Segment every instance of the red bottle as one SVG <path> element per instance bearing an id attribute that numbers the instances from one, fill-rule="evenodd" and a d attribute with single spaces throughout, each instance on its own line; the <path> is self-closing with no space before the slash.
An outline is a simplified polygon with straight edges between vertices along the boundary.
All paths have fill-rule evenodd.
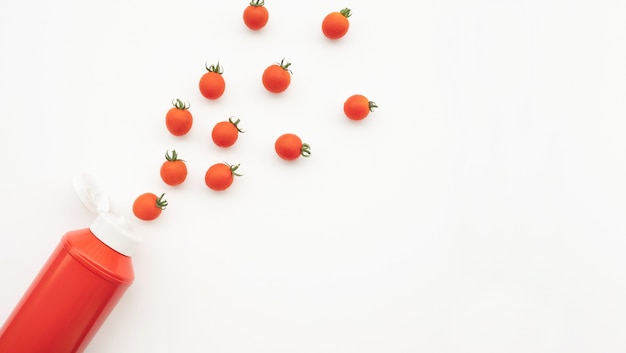
<path id="1" fill-rule="evenodd" d="M 75 181 L 76 190 L 87 207 L 99 215 L 89 228 L 81 229 L 67 232 L 0 330 L 0 353 L 59 353 L 82 352 L 135 278 L 131 257 L 140 240 L 128 231 L 128 223 L 122 218 L 108 213 L 109 205 L 108 201 L 94 185 L 93 180 L 83 173 Z"/>

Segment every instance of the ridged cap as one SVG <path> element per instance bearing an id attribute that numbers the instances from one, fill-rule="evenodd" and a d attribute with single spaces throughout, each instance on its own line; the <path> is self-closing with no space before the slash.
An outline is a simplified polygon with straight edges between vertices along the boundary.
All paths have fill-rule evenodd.
<path id="1" fill-rule="evenodd" d="M 89 210 L 97 215 L 96 219 L 89 228 L 95 236 L 112 249 L 126 256 L 131 256 L 137 248 L 141 240 L 130 231 L 130 223 L 123 217 L 115 215 L 110 212 L 110 205 L 108 197 L 98 186 L 93 177 L 83 171 L 74 178 L 73 183 L 77 194 L 83 203 Z"/>

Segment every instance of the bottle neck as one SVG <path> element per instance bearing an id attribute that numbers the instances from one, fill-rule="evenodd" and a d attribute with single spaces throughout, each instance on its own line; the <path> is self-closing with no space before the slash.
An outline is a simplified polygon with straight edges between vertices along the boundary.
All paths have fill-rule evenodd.
<path id="1" fill-rule="evenodd" d="M 106 212 L 100 212 L 95 220 L 90 227 L 91 232 L 101 241 L 112 249 L 126 256 L 131 256 L 136 250 L 140 242 L 139 238 L 129 231 L 128 223 L 122 218 Z"/>
<path id="2" fill-rule="evenodd" d="M 85 266 L 105 279 L 119 285 L 130 285 L 134 279 L 134 274 L 132 262 L 132 258 L 121 253 L 115 250 L 102 241 L 89 229 L 84 229 L 76 230 L 66 233 L 63 239 L 63 247 L 70 255 Z"/>

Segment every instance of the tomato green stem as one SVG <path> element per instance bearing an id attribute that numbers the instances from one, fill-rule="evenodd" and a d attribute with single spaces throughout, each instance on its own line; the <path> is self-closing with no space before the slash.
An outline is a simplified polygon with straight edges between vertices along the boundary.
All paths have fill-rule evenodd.
<path id="1" fill-rule="evenodd" d="M 347 18 L 351 16 L 352 14 L 351 10 L 349 8 L 345 8 L 340 11 L 340 14 Z"/>
<path id="2" fill-rule="evenodd" d="M 264 0 L 251 0 L 250 5 L 253 6 L 263 6 L 264 4 Z"/>
<path id="3" fill-rule="evenodd" d="M 233 165 L 227 164 L 229 163 L 223 162 L 228 166 L 229 166 L 231 172 L 234 176 L 238 176 L 239 177 L 243 175 L 235 172 L 239 168 L 240 164 Z"/>
<path id="4" fill-rule="evenodd" d="M 175 108 L 182 110 L 186 110 L 190 108 L 190 103 L 188 102 L 183 102 L 181 99 L 177 98 L 174 100 L 172 100 L 172 103 Z"/>
<path id="5" fill-rule="evenodd" d="M 289 62 L 285 62 L 285 61 L 284 57 L 279 64 L 281 68 L 287 71 L 291 74 L 293 74 L 289 67 L 292 64 Z"/>
<path id="6" fill-rule="evenodd" d="M 301 147 L 301 156 L 304 157 L 310 157 L 311 153 L 311 149 L 309 144 L 305 143 L 303 143 Z"/>
<path id="7" fill-rule="evenodd" d="M 170 162 L 177 161 L 183 161 L 184 163 L 184 160 L 178 158 L 178 153 L 175 151 L 177 150 L 172 150 L 171 154 L 170 155 L 169 151 L 166 151 L 165 157 L 167 161 L 172 161 Z"/>
<path id="8" fill-rule="evenodd" d="M 205 63 L 205 67 L 208 72 L 214 72 L 220 74 L 220 75 L 223 74 L 223 67 L 221 66 L 220 65 L 218 60 L 217 64 L 208 66 L 207 65 L 206 61 Z"/>
<path id="9" fill-rule="evenodd" d="M 375 102 L 371 101 L 367 102 L 369 103 L 369 108 L 370 112 L 373 112 L 375 108 L 379 108 L 378 107 Z"/>
<path id="10" fill-rule="evenodd" d="M 231 120 L 235 117 L 231 117 L 233 116 L 229 117 L 229 122 L 233 124 L 237 130 L 238 132 L 243 133 L 245 132 L 238 126 L 240 120 L 238 117 L 235 121 Z"/>
<path id="11" fill-rule="evenodd" d="M 165 194 L 164 192 L 161 196 L 156 199 L 156 207 L 157 207 L 163 210 L 168 206 L 168 202 L 164 199 L 163 198 Z"/>

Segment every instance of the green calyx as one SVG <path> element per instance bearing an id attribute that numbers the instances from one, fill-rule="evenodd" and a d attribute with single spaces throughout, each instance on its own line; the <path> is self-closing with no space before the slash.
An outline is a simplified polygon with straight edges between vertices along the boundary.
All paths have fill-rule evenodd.
<path id="1" fill-rule="evenodd" d="M 172 105 L 176 108 L 181 110 L 185 110 L 189 109 L 190 105 L 190 103 L 188 102 L 184 102 L 180 99 L 176 98 L 178 99 L 176 99 L 172 101 Z"/>
<path id="2" fill-rule="evenodd" d="M 310 157 L 311 153 L 311 147 L 307 143 L 303 143 L 301 147 L 301 156 L 306 158 Z"/>
<path id="3" fill-rule="evenodd" d="M 164 210 L 168 205 L 168 203 L 164 198 L 165 193 L 164 192 L 161 196 L 156 199 L 156 207 L 161 208 L 159 209 Z"/>
<path id="4" fill-rule="evenodd" d="M 229 164 L 225 162 L 225 164 L 229 167 L 232 174 L 232 175 L 240 177 L 243 174 L 236 173 L 236 170 L 239 168 L 240 164 L 232 165 Z"/>
<path id="5" fill-rule="evenodd" d="M 352 14 L 351 10 L 349 8 L 345 8 L 340 11 L 340 14 L 347 18 L 351 16 Z"/>
<path id="6" fill-rule="evenodd" d="M 233 121 L 234 116 L 233 118 L 232 116 L 227 120 L 232 124 L 233 124 L 235 128 L 236 128 L 238 132 L 243 133 L 245 132 L 237 125 L 240 123 L 240 119 L 238 117 L 237 119 Z"/>
<path id="7" fill-rule="evenodd" d="M 250 5 L 253 6 L 264 6 L 264 0 L 251 0 Z"/>
<path id="8" fill-rule="evenodd" d="M 167 150 L 165 156 L 166 160 L 171 162 L 178 161 L 183 161 L 184 163 L 184 160 L 178 158 L 178 153 L 175 151 L 177 150 L 172 150 L 171 155 Z"/>
<path id="9" fill-rule="evenodd" d="M 208 66 L 206 62 L 205 63 L 205 67 L 208 72 L 214 72 L 220 74 L 220 75 L 223 74 L 223 67 L 221 66 L 220 65 L 218 60 L 217 64 Z"/>
<path id="10" fill-rule="evenodd" d="M 289 68 L 291 64 L 290 62 L 285 62 L 285 61 L 284 57 L 279 64 L 280 67 L 286 71 L 287 71 L 291 74 L 293 74 L 291 70 Z"/>
<path id="11" fill-rule="evenodd" d="M 369 108 L 370 112 L 373 112 L 375 108 L 379 108 L 378 107 L 375 102 L 371 101 L 369 101 Z"/>

